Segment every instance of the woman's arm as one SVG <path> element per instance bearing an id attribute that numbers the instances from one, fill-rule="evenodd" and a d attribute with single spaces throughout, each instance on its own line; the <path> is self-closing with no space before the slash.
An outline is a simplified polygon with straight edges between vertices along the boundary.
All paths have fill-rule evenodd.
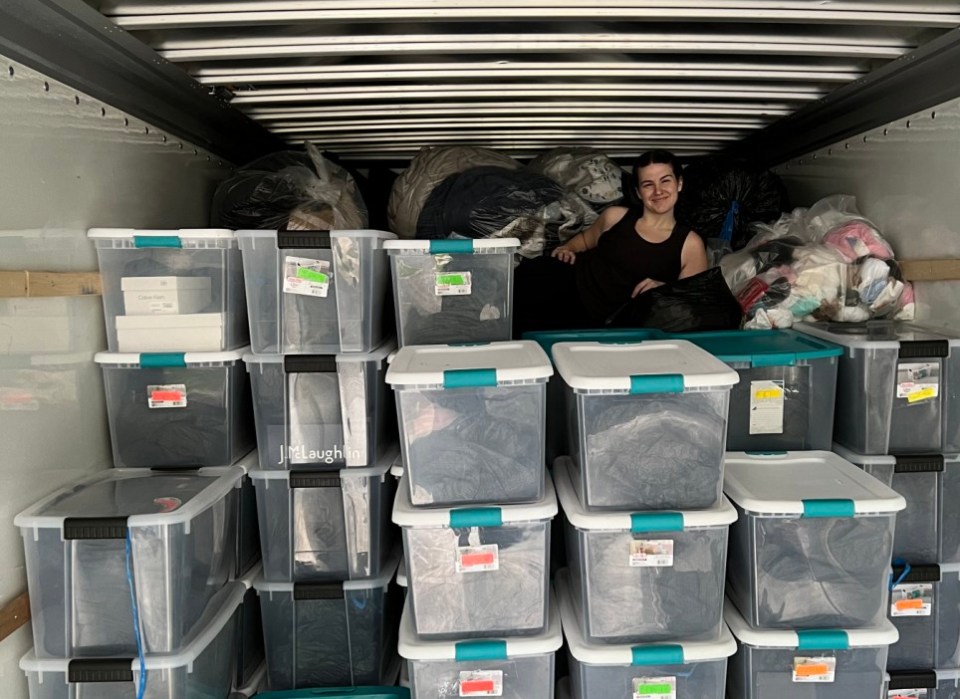
<path id="1" fill-rule="evenodd" d="M 611 206 L 604 210 L 594 223 L 585 230 L 554 250 L 552 255 L 564 262 L 574 264 L 577 253 L 581 253 L 596 247 L 602 234 L 614 226 L 627 212 L 628 208 L 617 206 Z"/>
<path id="2" fill-rule="evenodd" d="M 679 279 L 684 279 L 701 273 L 707 271 L 708 267 L 708 261 L 706 249 L 702 238 L 694 231 L 690 231 L 683 246 L 681 254 L 681 270 Z"/>

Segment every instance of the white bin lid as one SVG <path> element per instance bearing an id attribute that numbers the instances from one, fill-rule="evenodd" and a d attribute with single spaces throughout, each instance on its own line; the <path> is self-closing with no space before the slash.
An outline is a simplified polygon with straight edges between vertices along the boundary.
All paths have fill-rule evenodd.
<path id="1" fill-rule="evenodd" d="M 500 251 L 507 252 L 520 247 L 520 241 L 516 238 L 484 238 L 480 239 L 462 238 L 429 240 L 405 239 L 397 239 L 384 242 L 384 249 L 391 250 L 414 251 L 428 253 L 434 251 L 443 253 L 447 244 L 453 243 L 481 251 Z"/>
<path id="2" fill-rule="evenodd" d="M 262 577 L 263 565 L 262 560 L 258 560 L 255 564 L 251 566 L 249 570 L 236 580 L 243 584 L 246 591 L 248 591 L 254 587 L 256 580 Z"/>
<path id="3" fill-rule="evenodd" d="M 178 237 L 182 239 L 232 239 L 236 237 L 234 231 L 227 229 L 172 229 L 168 230 L 148 229 L 114 228 L 90 228 L 87 233 L 89 239 L 132 239 L 136 237 Z"/>
<path id="4" fill-rule="evenodd" d="M 214 596 L 179 652 L 167 654 L 144 654 L 145 667 L 148 672 L 152 671 L 185 668 L 192 672 L 192 665 L 214 640 L 227 624 L 243 600 L 246 589 L 240 582 L 231 582 Z M 73 659 L 39 659 L 32 650 L 20 659 L 20 668 L 26 672 L 39 673 L 67 673 L 69 666 Z M 131 668 L 135 674 L 139 672 L 139 660 L 135 658 L 131 660 Z"/>
<path id="5" fill-rule="evenodd" d="M 350 363 L 375 362 L 382 366 L 387 356 L 395 351 L 396 345 L 395 340 L 391 339 L 386 341 L 369 353 L 312 354 L 302 355 L 264 354 L 245 352 L 242 357 L 243 361 L 248 364 L 282 364 L 287 356 L 298 357 L 335 357 L 337 363 Z"/>
<path id="6" fill-rule="evenodd" d="M 186 366 L 206 364 L 229 364 L 239 362 L 245 353 L 249 351 L 249 346 L 234 350 L 213 352 L 171 352 L 149 353 L 131 353 L 97 352 L 94 357 L 95 362 L 102 365 L 118 366 L 123 365 L 137 365 L 143 368 L 152 367 L 167 367 Z"/>
<path id="7" fill-rule="evenodd" d="M 467 661 L 498 660 L 554 653 L 560 649 L 563 643 L 560 617 L 554 596 L 550 603 L 548 628 L 543 632 L 532 636 L 452 641 L 440 641 L 422 639 L 415 633 L 410 597 L 406 601 L 400 623 L 398 649 L 400 656 L 408 660 L 421 661 Z"/>
<path id="8" fill-rule="evenodd" d="M 800 323 L 794 326 L 795 330 L 853 349 L 899 349 L 901 342 L 930 341 L 947 341 L 950 346 L 960 345 L 960 338 L 953 329 L 928 327 L 914 323 L 887 321 L 873 321 L 868 323 L 849 324 L 845 323 Z"/>
<path id="9" fill-rule="evenodd" d="M 409 488 L 405 475 L 399 483 L 392 516 L 393 523 L 403 527 L 493 527 L 524 522 L 540 522 L 552 519 L 558 512 L 557 500 L 552 481 L 548 475 L 545 478 L 545 486 L 544 497 L 536 503 L 495 506 L 487 506 L 444 508 L 416 508 L 411 504 Z"/>
<path id="10" fill-rule="evenodd" d="M 243 469 L 236 467 L 209 467 L 195 470 L 155 470 L 139 468 L 121 469 L 106 469 L 59 490 L 16 516 L 13 523 L 22 529 L 55 529 L 62 530 L 67 519 L 77 520 L 76 525 L 83 526 L 83 519 L 126 518 L 125 527 L 132 528 L 185 524 L 222 499 L 239 484 L 244 474 Z"/>
<path id="11" fill-rule="evenodd" d="M 899 638 L 899 633 L 892 623 L 886 619 L 876 627 L 863 629 L 845 630 L 829 629 L 823 630 L 755 629 L 748 624 L 730 601 L 726 600 L 724 611 L 724 620 L 733 634 L 740 643 L 754 647 L 764 648 L 800 650 L 844 650 L 848 648 L 880 647 L 895 644 Z"/>
<path id="12" fill-rule="evenodd" d="M 553 345 L 553 357 L 559 373 L 567 385 L 575 389 L 590 391 L 629 391 L 633 393 L 649 393 L 715 390 L 728 389 L 739 382 L 739 374 L 708 352 L 685 340 L 647 341 L 637 344 L 608 344 L 597 342 L 566 342 Z"/>
<path id="13" fill-rule="evenodd" d="M 565 568 L 556 574 L 556 595 L 559 601 L 564 634 L 571 654 L 580 662 L 592 665 L 610 665 L 627 666 L 687 664 L 697 662 L 725 660 L 735 653 L 737 646 L 729 630 L 723 625 L 719 639 L 707 641 L 683 641 L 672 643 L 628 644 L 602 644 L 589 642 L 584 638 L 579 626 L 579 621 L 574 609 L 568 581 L 568 572 Z"/>
<path id="14" fill-rule="evenodd" d="M 885 465 L 892 466 L 896 464 L 896 457 L 892 455 L 864 455 L 858 454 L 834 442 L 832 448 L 833 452 L 842 458 L 858 466 L 871 465 Z"/>
<path id="15" fill-rule="evenodd" d="M 386 376 L 387 383 L 392 385 L 431 386 L 450 388 L 490 386 L 510 382 L 545 380 L 553 374 L 553 368 L 548 357 L 538 343 L 531 341 L 511 341 L 476 345 L 457 346 L 443 345 L 422 345 L 406 346 L 400 349 L 390 364 Z"/>
<path id="16" fill-rule="evenodd" d="M 375 465 L 362 467 L 350 467 L 326 471 L 322 468 L 307 469 L 306 472 L 313 474 L 323 472 L 327 475 L 338 476 L 342 479 L 347 478 L 378 478 L 383 479 L 391 468 L 399 452 L 399 445 L 391 445 Z M 252 480 L 278 480 L 289 481 L 292 474 L 303 473 L 304 471 L 295 471 L 274 469 L 266 470 L 256 467 L 249 473 Z"/>
<path id="17" fill-rule="evenodd" d="M 332 230 L 326 231 L 331 237 L 392 239 L 397 238 L 395 234 L 385 231 L 370 229 L 356 229 L 354 230 Z M 267 238 L 276 239 L 278 230 L 237 230 L 235 235 L 239 238 Z M 305 234 L 316 233 L 319 231 L 301 231 Z M 289 233 L 295 234 L 299 231 L 289 231 Z"/>
<path id="18" fill-rule="evenodd" d="M 233 466 L 241 468 L 245 474 L 250 475 L 253 470 L 259 467 L 259 459 L 258 450 L 254 449 L 238 460 Z"/>
<path id="19" fill-rule="evenodd" d="M 573 463 L 570 457 L 559 457 L 554 463 L 554 480 L 559 501 L 566 517 L 574 527 L 583 530 L 619 530 L 639 532 L 681 531 L 696 528 L 728 526 L 737 520 L 737 511 L 724 496 L 714 507 L 703 510 L 640 512 L 619 512 L 589 511 L 584 508 L 576 494 L 572 483 Z"/>
<path id="20" fill-rule="evenodd" d="M 849 517 L 865 514 L 890 514 L 906 509 L 906 500 L 887 486 L 836 454 L 824 451 L 778 452 L 762 454 L 750 454 L 742 452 L 727 452 L 725 461 L 724 491 L 728 498 L 750 514 L 816 517 Z"/>
<path id="21" fill-rule="evenodd" d="M 401 552 L 399 548 L 392 552 L 387 562 L 382 568 L 381 574 L 375 578 L 368 578 L 338 582 L 319 582 L 315 584 L 327 586 L 335 585 L 340 587 L 345 592 L 361 590 L 386 589 L 395 578 L 401 556 Z M 308 586 L 315 583 L 273 582 L 266 581 L 261 577 L 254 581 L 253 587 L 260 593 L 285 593 L 292 594 L 298 585 Z"/>

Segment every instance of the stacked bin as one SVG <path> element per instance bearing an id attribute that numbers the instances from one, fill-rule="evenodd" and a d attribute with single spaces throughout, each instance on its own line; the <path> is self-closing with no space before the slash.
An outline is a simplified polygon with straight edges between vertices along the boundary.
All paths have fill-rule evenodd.
<path id="1" fill-rule="evenodd" d="M 686 340 L 643 340 L 635 335 L 602 342 L 561 342 L 551 346 L 553 359 L 564 385 L 564 412 L 569 454 L 554 461 L 554 478 L 564 513 L 568 569 L 557 572 L 557 587 L 568 648 L 573 698 L 588 699 L 598 696 L 694 696 L 723 698 L 727 660 L 735 647 L 722 618 L 728 531 L 737 514 L 721 492 L 730 390 L 738 381 L 737 372 Z"/>
<path id="2" fill-rule="evenodd" d="M 960 392 L 956 387 L 960 372 L 960 336 L 950 331 L 911 323 L 875 322 L 855 325 L 805 324 L 797 327 L 805 333 L 844 346 L 839 368 L 837 410 L 834 433 L 835 451 L 894 489 L 906 499 L 906 510 L 898 516 L 892 556 L 894 570 L 889 617 L 901 633 L 901 640 L 889 650 L 888 668 L 892 671 L 929 673 L 934 669 L 946 672 L 960 668 L 951 645 L 957 645 L 948 626 L 956 624 L 957 607 L 950 597 L 955 564 L 960 564 L 960 507 L 956 498 L 960 491 Z M 947 629 L 942 639 L 935 629 Z"/>
<path id="3" fill-rule="evenodd" d="M 818 699 L 866 699 L 878 696 L 883 687 L 888 648 L 898 637 L 897 631 L 886 618 L 890 578 L 889 563 L 897 513 L 905 507 L 905 500 L 891 489 L 831 452 L 727 453 L 724 492 L 739 511 L 731 533 L 725 618 L 740 646 L 731 664 L 728 694 L 746 699 L 797 699 L 814 696 Z"/>
<path id="4" fill-rule="evenodd" d="M 255 486 L 264 572 L 252 585 L 259 598 L 266 649 L 267 685 L 273 690 L 384 684 L 396 675 L 396 637 L 401 601 L 392 582 L 399 556 L 388 514 L 395 483 L 387 473 L 395 457 L 391 396 L 383 380 L 387 356 L 394 348 L 390 326 L 388 262 L 382 246 L 393 234 L 377 231 L 238 231 L 242 255 L 252 351 L 242 357 L 252 386 L 259 467 L 250 474 Z"/>
<path id="5" fill-rule="evenodd" d="M 550 599 L 550 524 L 557 512 L 556 496 L 544 462 L 545 385 L 552 371 L 548 358 L 536 343 L 520 341 L 460 346 L 428 345 L 403 346 L 392 360 L 386 377 L 396 394 L 404 468 L 393 512 L 393 521 L 402 527 L 408 592 L 401 628 L 401 654 L 405 657 L 414 698 L 438 699 L 452 697 L 501 696 L 513 699 L 553 699 L 554 661 L 562 640 L 558 615 Z"/>

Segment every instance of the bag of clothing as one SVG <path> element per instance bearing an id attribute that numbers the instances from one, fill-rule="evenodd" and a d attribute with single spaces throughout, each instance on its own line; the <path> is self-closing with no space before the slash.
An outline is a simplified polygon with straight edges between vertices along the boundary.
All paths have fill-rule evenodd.
<path id="1" fill-rule="evenodd" d="M 647 327 L 656 328 L 669 332 L 684 332 L 739 329 L 742 319 L 742 313 L 740 305 L 729 289 L 719 268 L 714 268 L 702 273 L 643 293 L 628 302 L 608 321 L 608 325 L 616 327 Z"/>
<path id="2" fill-rule="evenodd" d="M 623 197 L 622 180 L 623 170 L 607 156 L 591 148 L 573 148 L 559 147 L 535 158 L 524 168 L 527 172 L 548 177 L 588 202 L 598 211 L 621 201 Z"/>

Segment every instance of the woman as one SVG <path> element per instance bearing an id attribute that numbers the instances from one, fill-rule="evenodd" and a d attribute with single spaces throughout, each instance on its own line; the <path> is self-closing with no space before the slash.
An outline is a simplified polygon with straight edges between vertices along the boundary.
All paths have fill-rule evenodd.
<path id="1" fill-rule="evenodd" d="M 515 308 L 515 335 L 530 330 L 600 327 L 630 299 L 649 290 L 707 271 L 708 263 L 704 242 L 695 232 L 677 222 L 674 211 L 683 184 L 679 160 L 670 152 L 655 150 L 644 154 L 635 162 L 634 171 L 642 207 L 612 206 L 605 210 L 593 225 L 554 250 L 550 256 L 522 262 L 516 269 Z"/>

